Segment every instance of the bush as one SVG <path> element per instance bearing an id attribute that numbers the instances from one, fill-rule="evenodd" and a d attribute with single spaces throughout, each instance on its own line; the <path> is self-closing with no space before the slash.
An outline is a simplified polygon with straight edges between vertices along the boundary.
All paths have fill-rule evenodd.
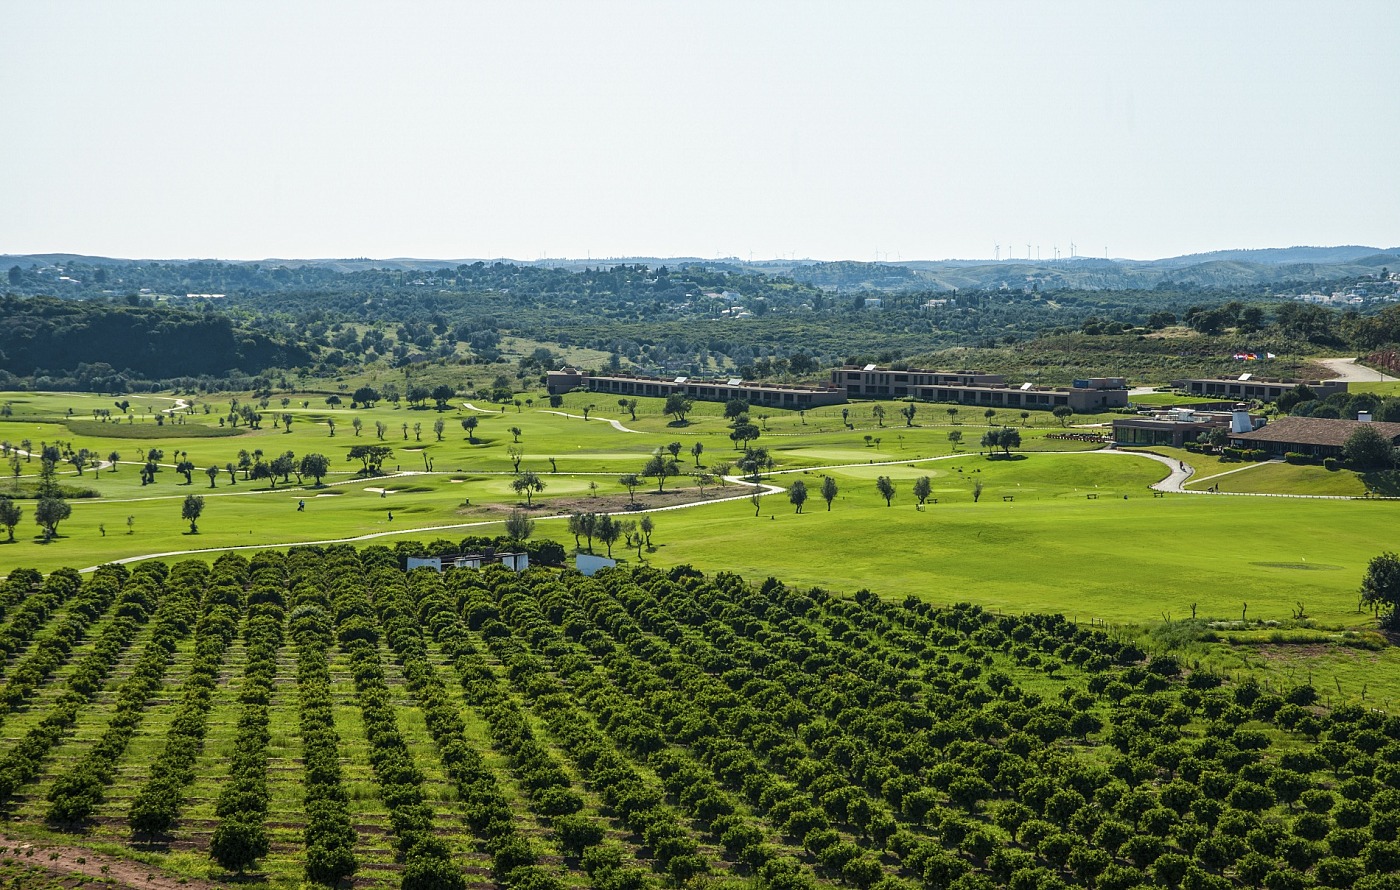
<path id="1" fill-rule="evenodd" d="M 1314 463 L 1315 461 L 1314 457 L 1306 453 L 1296 452 L 1286 452 L 1284 458 L 1287 463 L 1298 465 Z"/>
<path id="2" fill-rule="evenodd" d="M 269 852 L 269 844 L 263 824 L 241 820 L 223 820 L 216 827 L 211 840 L 210 855 L 222 868 L 240 873 Z"/>

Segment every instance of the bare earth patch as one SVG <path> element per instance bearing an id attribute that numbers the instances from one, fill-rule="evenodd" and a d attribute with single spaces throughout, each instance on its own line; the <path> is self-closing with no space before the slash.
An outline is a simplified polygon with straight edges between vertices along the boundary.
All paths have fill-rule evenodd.
<path id="1" fill-rule="evenodd" d="M 583 495 L 555 498 L 535 502 L 529 509 L 542 514 L 576 512 L 611 513 L 648 510 L 694 503 L 703 503 L 723 498 L 747 494 L 748 486 L 731 485 L 723 487 L 707 487 L 703 498 L 696 488 L 668 489 L 660 493 L 654 490 L 637 492 L 635 502 L 631 501 L 626 494 L 593 496 Z M 526 505 L 521 504 L 499 504 L 473 509 L 473 513 L 482 512 L 503 515 Z"/>
<path id="2" fill-rule="evenodd" d="M 23 861 L 60 876 L 70 875 L 75 872 L 104 880 L 116 886 L 154 890 L 217 890 L 229 885 L 194 878 L 178 877 L 161 872 L 158 868 L 141 862 L 97 853 L 80 847 L 40 844 L 20 844 L 12 848 L 23 857 L 23 850 L 31 848 L 35 850 L 33 857 L 25 857 Z"/>

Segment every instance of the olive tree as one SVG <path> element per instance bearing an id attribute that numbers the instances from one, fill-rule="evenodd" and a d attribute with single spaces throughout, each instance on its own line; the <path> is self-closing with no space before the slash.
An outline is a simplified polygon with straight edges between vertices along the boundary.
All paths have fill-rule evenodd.
<path id="1" fill-rule="evenodd" d="M 1400 556 L 1393 552 L 1387 551 L 1371 559 L 1361 586 L 1361 602 L 1373 609 L 1383 627 L 1394 627 L 1396 623 L 1397 606 L 1400 606 Z"/>
<path id="2" fill-rule="evenodd" d="M 807 489 L 804 481 L 798 480 L 793 483 L 788 492 L 788 500 L 794 505 L 796 514 L 801 514 L 804 505 L 808 497 Z"/>
<path id="3" fill-rule="evenodd" d="M 59 523 L 71 516 L 72 508 L 62 497 L 42 497 L 36 504 L 34 514 L 35 522 L 43 528 L 46 540 L 56 536 Z"/>
<path id="4" fill-rule="evenodd" d="M 14 530 L 21 520 L 23 512 L 22 508 L 10 498 L 6 496 L 0 496 L 0 524 L 7 529 L 9 542 L 14 542 Z"/>
<path id="5" fill-rule="evenodd" d="M 515 478 L 510 485 L 517 495 L 524 494 L 527 499 L 527 506 L 531 506 L 533 495 L 544 490 L 546 486 L 543 480 L 533 471 L 525 471 Z"/>
<path id="6" fill-rule="evenodd" d="M 190 523 L 190 534 L 198 534 L 197 522 L 204 509 L 204 496 L 190 494 L 185 497 L 182 507 L 182 518 Z"/>
<path id="7" fill-rule="evenodd" d="M 879 493 L 886 501 L 887 507 L 892 505 L 892 500 L 895 495 L 896 491 L 894 484 L 890 477 L 886 476 L 878 476 L 876 482 L 877 489 Z"/>
<path id="8" fill-rule="evenodd" d="M 521 543 L 529 539 L 533 533 L 536 524 L 525 512 L 518 509 L 511 510 L 505 522 L 505 532 L 512 542 Z"/>
<path id="9" fill-rule="evenodd" d="M 924 506 L 931 493 L 931 480 L 929 476 L 921 476 L 913 482 L 912 491 L 915 496 L 920 507 Z"/>

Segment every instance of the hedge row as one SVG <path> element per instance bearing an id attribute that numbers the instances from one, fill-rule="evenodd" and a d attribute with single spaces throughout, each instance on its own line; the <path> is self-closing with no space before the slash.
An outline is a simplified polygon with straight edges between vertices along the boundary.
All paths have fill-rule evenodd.
<path id="1" fill-rule="evenodd" d="M 316 550 L 293 550 L 288 557 L 293 594 L 290 630 L 297 649 L 300 730 L 303 742 L 305 876 L 310 881 L 332 887 L 355 874 L 358 866 L 353 850 L 357 840 L 350 818 L 340 764 L 339 738 L 334 727 L 330 674 L 326 653 L 333 640 L 329 613 L 330 600 L 315 580 L 320 574 L 320 560 Z"/>
<path id="2" fill-rule="evenodd" d="M 764 815 L 776 832 L 800 839 L 818 863 L 857 887 L 868 887 L 886 878 L 878 856 L 844 840 L 833 826 L 839 824 L 883 851 L 897 829 L 900 794 L 862 781 L 872 771 L 900 774 L 887 755 L 868 749 L 856 761 L 854 745 L 831 758 L 819 748 L 824 736 L 792 737 L 795 722 L 826 726 L 819 713 L 769 687 L 753 671 L 736 670 L 735 658 L 663 615 L 650 614 L 661 639 L 649 638 L 619 603 L 626 602 L 644 614 L 655 610 L 655 600 L 630 585 L 610 596 L 594 583 L 572 589 L 577 605 L 570 609 L 566 591 L 537 591 L 564 620 L 589 615 L 625 647 L 608 648 L 605 640 L 592 641 L 611 679 L 659 717 L 667 735 L 684 744 L 719 780 Z M 733 855 L 761 866 L 775 855 L 759 833 L 729 824 L 720 840 Z M 691 766 L 675 775 L 682 794 L 696 794 L 696 768 Z M 724 672 L 710 675 L 696 665 L 707 664 Z M 742 694 L 728 681 L 741 680 Z"/>
<path id="3" fill-rule="evenodd" d="M 971 685 L 945 651 L 924 662 L 923 678 L 897 668 L 884 688 L 922 687 L 937 720 L 921 734 L 940 741 L 941 757 L 908 776 L 930 793 L 942 844 L 933 846 L 902 829 L 890 846 L 920 869 L 925 881 L 980 886 L 1062 886 L 1065 880 L 1107 889 L 1135 887 L 1151 879 L 1164 885 L 1211 889 L 1242 883 L 1269 886 L 1392 887 L 1400 859 L 1400 719 L 1359 708 L 1313 709 L 1318 694 L 1308 685 L 1272 692 L 1251 680 L 1226 688 L 1219 677 L 1197 670 L 1181 681 L 1181 668 L 1169 657 L 1088 675 L 1085 688 L 1066 683 L 1058 696 L 1073 713 L 1108 713 L 1107 743 L 1091 759 L 1071 753 L 1086 741 L 1062 733 L 1061 705 L 1020 689 L 998 670 L 982 674 L 986 686 Z M 776 585 L 757 593 L 741 584 L 718 595 L 706 584 L 668 585 L 656 572 L 633 572 L 629 584 L 643 579 L 662 608 L 693 618 L 738 664 L 759 665 L 801 685 L 797 662 L 781 663 L 793 653 L 807 650 L 801 668 L 831 687 L 838 677 L 874 678 L 901 655 L 883 630 L 934 621 L 924 629 L 938 635 L 940 627 L 958 627 L 963 651 L 975 639 L 1014 656 L 1028 642 L 1070 661 L 1064 646 L 1100 648 L 1061 616 L 996 617 L 966 605 L 945 610 L 869 598 L 828 610 L 825 617 L 800 609 L 802 622 L 783 617 L 784 604 L 795 600 Z M 827 698 L 841 716 L 838 727 L 870 721 L 878 689 L 843 683 L 835 689 L 858 698 L 867 712 Z M 783 634 L 811 629 L 809 614 L 832 631 L 803 643 Z M 1259 720 L 1296 735 L 1276 748 L 1270 734 L 1249 725 Z M 982 783 L 980 792 L 964 797 L 960 783 Z M 840 746 L 826 750 L 828 759 L 845 759 Z M 1328 738 L 1315 748 L 1295 737 Z"/>
<path id="4" fill-rule="evenodd" d="M 70 567 L 57 570 L 45 580 L 38 571 L 31 569 L 15 569 L 8 575 L 0 594 L 6 604 L 7 621 L 0 631 L 0 671 L 4 670 L 6 659 L 26 646 L 37 630 L 47 622 L 54 611 L 81 588 L 80 575 Z"/>
<path id="5" fill-rule="evenodd" d="M 215 813 L 219 820 L 211 838 L 210 856 L 222 867 L 240 874 L 270 850 L 265 823 L 269 800 L 267 777 L 269 730 L 269 707 L 285 619 L 285 583 L 284 556 L 274 551 L 263 551 L 252 560 L 245 626 L 246 659 L 239 699 L 242 706 L 230 766 L 230 775 L 217 800 Z"/>
<path id="6" fill-rule="evenodd" d="M 352 549 L 332 550 L 331 589 L 334 595 L 335 619 L 340 647 L 350 658 L 352 675 L 370 749 L 370 762 L 397 841 L 397 858 L 405 863 L 401 886 L 407 890 L 457 890 L 466 886 L 463 873 L 445 844 L 432 831 L 432 812 L 423 799 L 424 776 L 416 766 L 398 727 L 395 704 L 384 679 L 378 646 L 379 636 L 374 620 L 374 610 L 367 593 L 364 574 L 378 567 L 396 570 L 396 559 L 385 549 L 366 551 L 362 565 Z"/>
<path id="7" fill-rule="evenodd" d="M 166 737 L 165 745 L 152 766 L 151 774 L 133 801 L 128 817 L 133 830 L 140 834 L 159 834 L 167 831 L 175 824 L 182 807 L 184 790 L 194 778 L 193 765 L 203 747 L 209 711 L 226 649 L 236 634 L 242 610 L 248 568 L 246 560 L 236 554 L 225 554 L 215 562 L 205 590 L 200 619 L 195 628 L 195 651 L 190 668 L 182 687 L 181 703 Z"/>
<path id="8" fill-rule="evenodd" d="M 580 649 L 596 656 L 604 669 L 572 680 L 593 708 L 620 689 L 629 693 L 661 734 L 688 747 L 651 753 L 650 760 L 674 798 L 691 803 L 730 858 L 754 868 L 764 886 L 788 888 L 812 886 L 813 877 L 769 841 L 770 832 L 738 817 L 720 783 L 766 818 L 772 834 L 790 834 L 802 840 L 818 862 L 862 888 L 885 878 L 879 858 L 840 838 L 828 819 L 852 823 L 852 829 L 881 841 L 894 831 L 894 821 L 865 790 L 833 774 L 820 783 L 810 769 L 811 757 L 800 742 L 786 739 L 782 708 L 755 707 L 687 661 L 670 655 L 660 641 L 646 637 L 624 609 L 592 581 L 567 589 L 559 585 L 536 585 L 532 590 L 534 612 L 526 619 L 526 608 L 517 605 L 510 611 L 531 624 L 533 635 L 542 636 L 538 626 L 547 620 L 570 629 L 578 636 Z M 643 661 L 589 627 L 603 628 L 648 657 Z M 782 777 L 764 761 L 777 758 L 796 769 Z M 611 731 L 620 709 L 610 708 L 605 724 Z M 840 803 L 824 812 L 816 806 L 818 801 Z M 810 800 L 803 793 L 809 784 L 814 790 Z"/>
<path id="9" fill-rule="evenodd" d="M 124 566 L 102 566 L 70 601 L 56 626 L 38 637 L 29 653 L 16 664 L 0 693 L 0 724 L 20 704 L 30 697 L 49 676 L 55 670 L 66 662 L 74 645 L 84 639 L 90 625 L 105 613 L 116 597 L 129 573 Z M 45 584 L 45 588 L 70 586 L 77 574 L 70 569 L 61 569 Z"/>
<path id="10" fill-rule="evenodd" d="M 0 584 L 0 620 L 11 614 L 14 609 L 43 586 L 44 577 L 39 571 L 29 568 L 14 568 Z M 0 635 L 4 632 L 0 627 Z"/>
<path id="11" fill-rule="evenodd" d="M 522 709 L 509 694 L 507 687 L 490 670 L 484 670 L 469 639 L 466 626 L 453 607 L 440 574 L 420 571 L 409 577 L 420 621 L 429 628 L 456 670 L 468 703 L 486 718 L 494 748 L 507 754 L 514 776 L 529 798 L 534 812 L 551 823 L 558 846 L 569 856 L 592 863 L 599 856 L 595 852 L 608 829 L 602 819 L 581 813 L 584 801 L 575 790 L 562 762 L 536 737 Z M 650 886 L 653 882 L 640 873 L 632 883 Z M 597 875 L 596 867 L 593 872 L 600 880 L 610 875 Z M 622 857 L 618 849 L 618 867 Z"/>
<path id="12" fill-rule="evenodd" d="M 168 570 L 162 563 L 143 566 L 128 577 L 127 571 L 98 571 L 103 577 L 101 584 L 96 577 L 90 586 L 104 588 L 126 582 L 121 588 L 114 616 L 90 644 L 67 680 L 66 686 L 41 722 L 29 731 L 0 761 L 0 802 L 8 802 L 18 790 L 37 776 L 41 767 L 76 721 L 80 712 L 102 689 L 117 660 L 132 642 L 161 600 L 163 580 Z M 94 591 L 94 604 L 105 595 Z"/>
<path id="13" fill-rule="evenodd" d="M 159 690 L 179 641 L 185 637 L 195 619 L 195 611 L 208 574 L 208 565 L 191 561 L 177 565 L 166 580 L 166 593 L 153 621 L 152 639 L 145 647 L 132 672 L 117 690 L 115 712 L 102 735 L 74 766 L 55 781 L 48 795 L 47 820 L 65 826 L 79 826 L 104 799 L 104 789 L 112 780 L 117 762 L 145 717 L 148 700 Z"/>
<path id="14" fill-rule="evenodd" d="M 402 663 L 410 689 L 418 699 L 446 769 L 466 807 L 466 818 L 483 846 L 492 856 L 494 878 L 505 887 L 556 890 L 564 885 L 556 875 L 539 866 L 536 852 L 516 827 L 509 798 L 505 795 L 490 768 L 464 738 L 465 726 L 458 708 L 450 699 L 445 685 L 429 661 L 416 609 L 406 593 L 403 573 L 381 569 L 373 575 L 374 600 L 389 644 Z M 436 579 L 437 573 L 418 572 L 417 578 L 429 573 Z"/>
<path id="15" fill-rule="evenodd" d="M 608 734 L 600 733 L 582 713 L 564 685 L 551 675 L 551 668 L 572 681 L 576 671 L 591 671 L 591 665 L 581 657 L 562 663 L 531 654 L 497 616 L 507 613 L 510 607 L 492 602 L 480 579 L 493 579 L 505 586 L 513 583 L 506 572 L 493 571 L 448 577 L 448 583 L 461 598 L 463 614 L 506 667 L 511 682 L 520 689 L 590 785 L 617 814 L 619 819 L 651 848 L 656 866 L 678 883 L 709 872 L 709 863 L 699 854 L 698 845 L 675 812 L 663 803 L 663 794 L 648 783 L 612 742 L 640 756 L 659 750 L 664 740 L 638 728 L 644 718 L 618 699 L 604 703 L 601 711 L 594 709 Z M 465 650 L 458 654 L 464 684 L 486 680 L 491 670 L 479 654 Z M 712 818 L 732 811 L 732 806 L 720 805 L 726 812 L 710 811 L 708 803 L 686 802 L 692 813 Z M 602 884 L 637 882 L 640 876 L 624 870 L 604 875 Z"/>

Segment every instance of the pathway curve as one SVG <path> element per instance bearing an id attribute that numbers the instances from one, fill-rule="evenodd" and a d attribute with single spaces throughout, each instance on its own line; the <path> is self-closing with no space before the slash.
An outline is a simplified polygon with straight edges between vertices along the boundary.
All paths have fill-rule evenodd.
<path id="1" fill-rule="evenodd" d="M 389 537 L 468 529 L 501 524 L 503 518 L 468 522 L 388 530 L 316 541 L 290 541 L 179 550 L 130 556 L 114 561 L 120 565 L 151 559 L 169 558 L 237 550 L 251 550 L 364 542 Z M 1082 455 L 1122 455 L 1155 461 L 1169 469 L 1167 477 L 1149 486 L 1152 490 L 1202 496 L 1275 497 L 1303 499 L 1348 500 L 1373 499 L 1336 495 L 1301 495 L 1235 492 L 1216 492 L 1188 489 L 1183 486 L 1195 473 L 1195 468 L 1172 458 L 1150 452 L 1106 448 L 1086 451 L 1028 452 L 1034 454 Z M 968 458 L 969 452 L 939 456 L 785 469 L 769 473 L 768 477 L 861 467 L 906 465 Z M 624 516 L 680 510 L 749 499 L 753 492 L 749 490 L 743 494 L 640 510 L 615 511 L 607 515 Z M 725 481 L 744 486 L 761 488 L 761 497 L 785 492 L 787 488 L 768 482 L 755 482 L 733 475 L 724 477 Z M 396 476 L 425 475 L 452 475 L 447 472 L 404 471 Z M 568 513 L 534 517 L 538 520 L 567 519 Z M 354 479 L 330 485 L 368 481 L 364 479 Z M 96 571 L 97 565 L 79 570 L 84 573 Z M 260 491 L 243 494 L 269 494 L 274 492 Z"/>
<path id="2" fill-rule="evenodd" d="M 1282 461 L 1272 460 L 1249 463 L 1242 466 L 1227 470 L 1195 480 L 1202 483 L 1208 481 L 1258 468 L 1270 464 L 1275 464 L 1282 463 Z"/>
<path id="3" fill-rule="evenodd" d="M 1332 370 L 1337 375 L 1336 380 L 1351 382 L 1396 382 L 1400 379 L 1370 368 L 1357 364 L 1358 359 L 1354 358 L 1317 359 L 1316 362 Z"/>
<path id="4" fill-rule="evenodd" d="M 299 546 L 324 546 L 333 544 L 364 542 L 387 537 L 467 529 L 502 524 L 503 518 L 432 526 L 395 529 L 337 538 L 309 541 L 298 541 L 200 548 L 144 554 L 114 560 L 106 564 L 127 564 L 152 559 L 169 558 L 230 551 L 270 549 Z M 753 493 L 749 490 L 745 494 L 688 503 L 638 510 L 613 511 L 606 515 L 628 516 L 669 511 L 750 499 Z M 736 476 L 726 476 L 724 480 L 744 486 L 761 488 L 761 496 L 785 492 L 783 487 L 761 482 L 756 483 Z M 569 514 L 558 513 L 533 518 L 538 521 L 567 519 Z M 94 572 L 100 566 L 90 566 L 80 570 L 81 574 Z"/>
<path id="5" fill-rule="evenodd" d="M 586 421 L 599 420 L 610 424 L 619 431 L 626 433 L 638 433 L 643 432 L 625 427 L 620 421 L 606 418 L 587 418 L 579 415 L 553 410 L 545 410 L 541 413 L 551 414 L 568 418 L 578 419 L 582 419 Z"/>

